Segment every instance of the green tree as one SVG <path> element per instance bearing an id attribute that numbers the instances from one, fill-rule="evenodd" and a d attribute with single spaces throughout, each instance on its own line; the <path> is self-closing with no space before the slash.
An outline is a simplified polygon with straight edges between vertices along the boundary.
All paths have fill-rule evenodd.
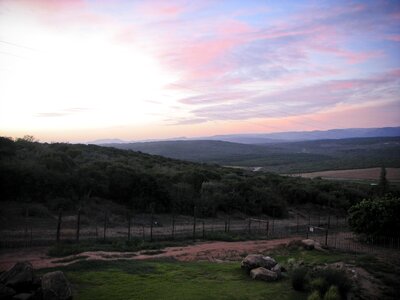
<path id="1" fill-rule="evenodd" d="M 400 222 L 399 218 L 400 212 L 400 198 L 393 196 L 387 196 L 383 197 L 379 197 L 370 199 L 366 199 L 351 207 L 349 211 L 349 224 L 353 231 L 357 233 L 361 233 L 371 237 L 380 235 L 389 236 L 397 236 L 400 231 Z"/>
<path id="2" fill-rule="evenodd" d="M 378 190 L 381 195 L 383 195 L 388 192 L 389 184 L 389 183 L 386 177 L 386 169 L 383 165 L 381 168 L 381 169 L 378 186 Z"/>

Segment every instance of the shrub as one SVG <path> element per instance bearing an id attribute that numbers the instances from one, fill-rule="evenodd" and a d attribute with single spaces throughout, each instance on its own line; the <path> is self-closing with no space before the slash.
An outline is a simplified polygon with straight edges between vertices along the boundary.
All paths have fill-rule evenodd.
<path id="1" fill-rule="evenodd" d="M 331 269 L 327 268 L 328 269 L 322 269 L 317 271 L 315 275 L 318 277 L 322 278 L 328 283 L 328 287 L 333 285 L 337 287 L 340 294 L 342 298 L 345 298 L 348 292 L 350 291 L 351 287 L 351 282 L 344 271 L 342 270 Z"/>
<path id="2" fill-rule="evenodd" d="M 312 292 L 308 297 L 307 300 L 321 300 L 320 293 L 319 295 L 318 291 L 316 291 Z"/>
<path id="3" fill-rule="evenodd" d="M 323 278 L 316 278 L 310 282 L 310 287 L 312 291 L 318 291 L 321 297 L 326 293 L 329 287 L 329 285 L 327 281 Z"/>
<path id="4" fill-rule="evenodd" d="M 307 268 L 303 267 L 299 267 L 299 268 L 294 269 L 292 275 L 292 286 L 295 290 L 300 291 L 306 290 L 305 289 L 307 285 L 308 281 L 308 280 L 307 276 L 308 272 Z"/>
<path id="5" fill-rule="evenodd" d="M 341 299 L 339 289 L 335 286 L 331 286 L 327 292 L 326 292 L 324 297 L 323 300 L 339 300 Z"/>

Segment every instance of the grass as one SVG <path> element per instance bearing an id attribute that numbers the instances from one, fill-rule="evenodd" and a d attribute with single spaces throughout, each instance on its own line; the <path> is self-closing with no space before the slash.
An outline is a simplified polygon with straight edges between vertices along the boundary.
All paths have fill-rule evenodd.
<path id="1" fill-rule="evenodd" d="M 78 254 L 87 251 L 108 251 L 129 252 L 133 252 L 143 250 L 158 250 L 166 247 L 181 246 L 185 246 L 191 243 L 189 240 L 181 241 L 171 241 L 149 242 L 145 242 L 140 239 L 129 241 L 118 239 L 110 240 L 104 241 L 84 241 L 78 244 L 74 243 L 63 243 L 50 247 L 50 248 L 47 254 L 51 257 L 63 257 Z"/>
<path id="2" fill-rule="evenodd" d="M 118 260 L 116 261 L 81 261 L 66 267 L 61 268 L 73 285 L 76 294 L 74 298 L 78 300 L 91 299 L 116 299 L 194 299 L 244 299 L 300 299 L 306 299 L 306 294 L 294 291 L 291 287 L 289 278 L 277 282 L 269 283 L 252 280 L 239 266 L 239 262 L 227 263 L 189 262 L 185 263 L 168 260 L 135 261 L 131 260 Z"/>

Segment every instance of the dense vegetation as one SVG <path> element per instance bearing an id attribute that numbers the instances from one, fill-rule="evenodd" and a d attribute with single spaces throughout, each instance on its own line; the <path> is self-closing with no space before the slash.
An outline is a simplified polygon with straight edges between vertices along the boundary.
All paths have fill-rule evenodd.
<path id="1" fill-rule="evenodd" d="M 390 236 L 398 237 L 400 230 L 400 223 L 399 219 L 400 211 L 400 197 L 388 195 L 386 196 L 366 199 L 355 205 L 349 210 L 350 217 L 349 218 L 349 223 L 353 230 L 357 233 L 365 234 L 369 237 Z"/>
<path id="2" fill-rule="evenodd" d="M 286 215 L 286 205 L 310 203 L 346 209 L 372 193 L 368 185 L 347 184 L 298 178 L 282 177 L 274 174 L 251 172 L 238 169 L 224 168 L 214 165 L 198 164 L 135 152 L 100 146 L 57 143 L 51 144 L 35 142 L 30 138 L 19 139 L 15 141 L 7 138 L 0 138 L 0 196 L 2 200 L 43 203 L 52 209 L 65 208 L 75 208 L 88 198 L 97 198 L 111 200 L 136 211 L 174 212 L 185 214 L 192 214 L 195 205 L 198 215 L 210 216 L 220 212 L 232 213 L 238 211 L 248 214 L 273 214 L 278 217 Z"/>
<path id="3" fill-rule="evenodd" d="M 400 167 L 400 137 L 378 137 L 376 138 L 358 138 L 309 141 L 268 144 L 245 144 L 207 140 L 148 142 L 144 143 L 110 144 L 105 145 L 123 149 L 141 151 L 146 153 L 160 155 L 172 158 L 197 162 L 216 163 L 223 165 L 251 167 L 261 167 L 265 170 L 281 173 L 291 173 L 308 172 L 328 170 L 362 168 L 379 167 L 383 165 L 387 167 Z"/>

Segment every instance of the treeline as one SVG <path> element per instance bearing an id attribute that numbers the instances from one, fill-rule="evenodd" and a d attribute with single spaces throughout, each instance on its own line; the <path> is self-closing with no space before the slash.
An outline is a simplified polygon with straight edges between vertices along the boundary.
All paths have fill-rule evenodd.
<path id="1" fill-rule="evenodd" d="M 345 209 L 367 197 L 373 192 L 368 185 L 361 185 L 299 178 L 283 177 L 273 174 L 250 172 L 238 169 L 225 168 L 215 165 L 198 164 L 130 151 L 92 145 L 57 143 L 52 144 L 35 142 L 31 137 L 14 140 L 0 136 L 0 198 L 4 201 L 13 201 L 42 203 L 54 210 L 61 208 L 74 209 L 89 198 L 98 198 L 111 200 L 137 211 L 173 212 L 183 214 L 192 214 L 194 205 L 199 215 L 212 216 L 219 212 L 232 213 L 238 211 L 251 215 L 264 214 L 279 217 L 287 215 L 287 205 L 311 203 Z"/>

